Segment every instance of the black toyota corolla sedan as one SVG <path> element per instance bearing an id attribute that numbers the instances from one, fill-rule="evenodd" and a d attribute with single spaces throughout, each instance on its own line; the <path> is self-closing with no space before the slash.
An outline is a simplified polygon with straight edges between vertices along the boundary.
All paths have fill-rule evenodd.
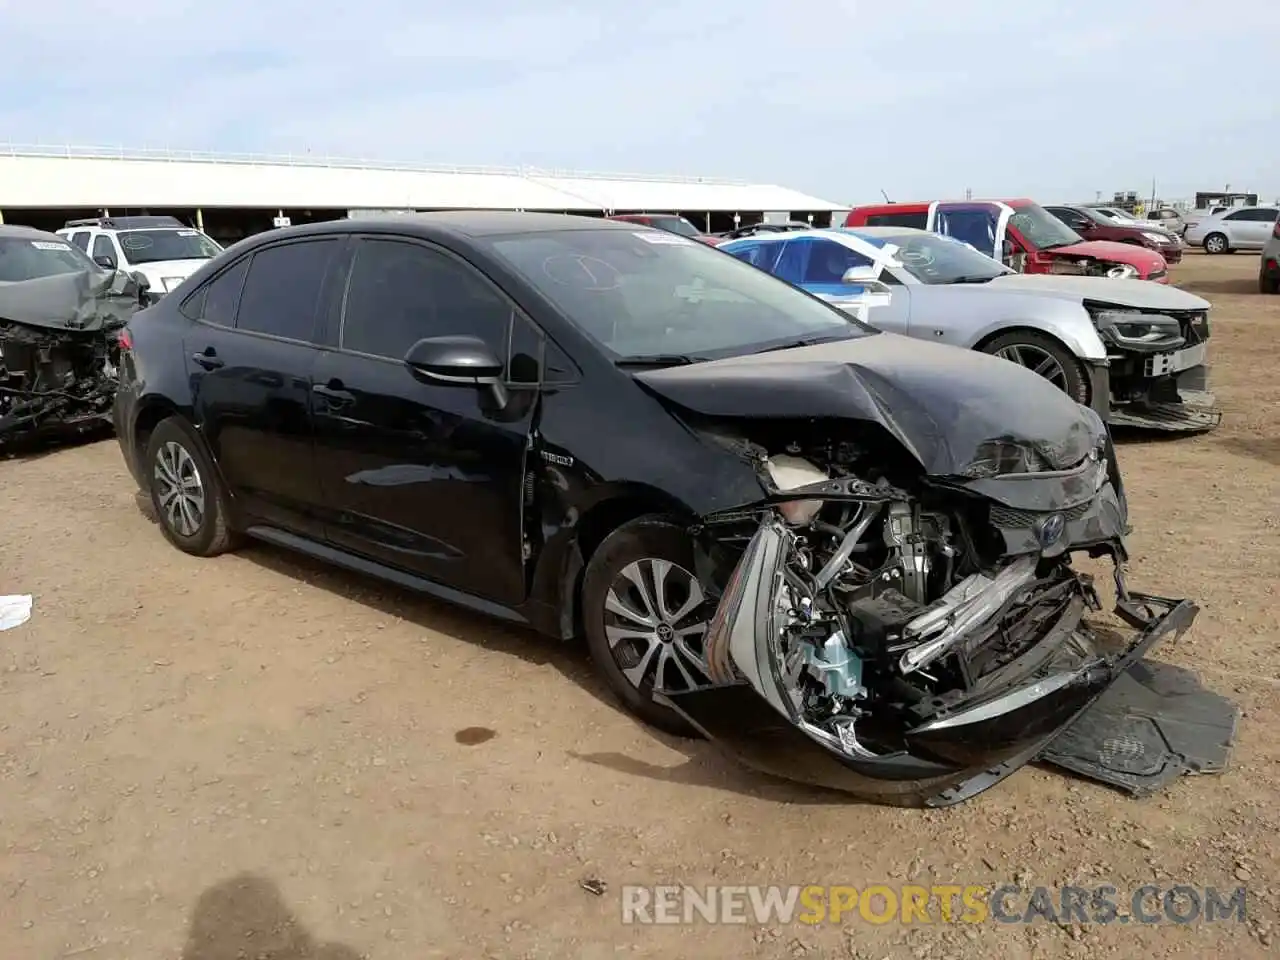
<path id="1" fill-rule="evenodd" d="M 1098 417 L 1028 370 L 994 357 L 875 332 L 818 299 L 703 243 L 633 224 L 542 214 L 460 212 L 292 227 L 252 237 L 219 255 L 124 330 L 115 426 L 128 468 L 154 504 L 165 537 L 184 552 L 210 557 L 248 537 L 277 544 L 564 638 L 583 635 L 606 682 L 632 712 L 662 729 L 707 735 L 755 767 L 888 803 L 944 805 L 971 797 L 1037 756 L 1119 783 L 1134 779 L 1101 744 L 1127 722 L 1126 697 L 1157 697 L 1161 675 L 1143 655 L 1160 638 L 1188 628 L 1195 604 L 1128 592 L 1124 581 L 1126 504 L 1109 435 Z M 1101 604 L 1091 580 L 1070 562 L 1080 552 L 1115 560 L 1118 611 L 1134 635 L 1108 645 L 1085 618 Z M 1168 738 L 1144 736 L 1153 757 Z"/>

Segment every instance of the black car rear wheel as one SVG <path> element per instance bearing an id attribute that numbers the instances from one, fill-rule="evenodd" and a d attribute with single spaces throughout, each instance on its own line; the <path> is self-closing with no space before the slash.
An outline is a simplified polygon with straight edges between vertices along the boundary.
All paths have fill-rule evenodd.
<path id="1" fill-rule="evenodd" d="M 225 552 L 235 546 L 235 538 L 229 522 L 228 498 L 221 482 L 201 442 L 181 418 L 170 417 L 158 424 L 150 435 L 143 463 L 149 492 L 158 522 L 166 538 L 184 552 L 197 556 L 209 557 Z"/>
<path id="2" fill-rule="evenodd" d="M 596 550 L 586 568 L 582 591 L 583 625 L 590 653 L 612 691 L 634 715 L 654 726 L 676 735 L 693 736 L 697 733 L 679 714 L 653 700 L 655 692 L 679 693 L 710 686 L 702 645 L 714 607 L 705 597 L 695 575 L 692 544 L 684 529 L 669 520 L 651 515 L 628 523 L 611 533 Z"/>
<path id="3" fill-rule="evenodd" d="M 1260 292 L 1264 294 L 1280 294 L 1280 271 L 1267 271 L 1265 268 L 1260 272 L 1259 285 Z"/>
<path id="4" fill-rule="evenodd" d="M 996 337 L 982 346 L 982 351 L 1026 367 L 1048 380 L 1079 403 L 1086 404 L 1090 401 L 1088 380 L 1080 361 L 1059 342 L 1048 336 L 1030 331 L 1012 331 Z"/>

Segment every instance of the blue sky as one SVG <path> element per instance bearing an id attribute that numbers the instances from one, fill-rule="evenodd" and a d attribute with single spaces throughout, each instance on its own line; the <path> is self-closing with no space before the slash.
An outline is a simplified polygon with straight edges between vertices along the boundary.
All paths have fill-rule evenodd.
<path id="1" fill-rule="evenodd" d="M 1275 0 L 1059 0 L 898 0 L 886 4 L 847 0 L 642 0 L 544 0 L 532 5 L 503 0 L 359 0 L 198 0 L 55 0 L 0 0 L 6 54 L 0 61 L 0 137 L 11 142 L 97 144 L 250 152 L 292 152 L 464 164 L 527 165 L 585 170 L 727 176 L 779 183 L 842 202 L 962 195 L 1032 195 L 1044 201 L 1082 199 L 1122 189 L 1149 191 L 1152 178 L 1171 199 L 1226 185 L 1280 194 L 1280 3 Z"/>

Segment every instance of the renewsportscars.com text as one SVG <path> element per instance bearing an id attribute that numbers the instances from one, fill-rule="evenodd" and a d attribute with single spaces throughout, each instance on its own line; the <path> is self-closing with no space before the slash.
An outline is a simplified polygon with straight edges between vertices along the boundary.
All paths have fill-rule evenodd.
<path id="1" fill-rule="evenodd" d="M 624 886 L 621 891 L 623 924 L 810 924 L 864 922 L 873 924 L 988 923 L 1015 923 L 1143 924 L 1245 921 L 1246 888 L 1223 889 L 1178 884 L 1166 887 L 1150 884 L 1126 890 L 1109 885 L 1024 888 L 1016 885 L 901 885 L 843 886 Z"/>

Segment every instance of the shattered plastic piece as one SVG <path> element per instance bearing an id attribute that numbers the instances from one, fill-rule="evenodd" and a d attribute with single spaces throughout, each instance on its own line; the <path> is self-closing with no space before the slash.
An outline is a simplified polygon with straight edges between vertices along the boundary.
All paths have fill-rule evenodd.
<path id="1" fill-rule="evenodd" d="M 33 599 L 31 595 L 11 595 L 9 596 L 0 596 L 0 630 L 7 630 L 18 626 L 27 621 L 31 615 Z"/>

